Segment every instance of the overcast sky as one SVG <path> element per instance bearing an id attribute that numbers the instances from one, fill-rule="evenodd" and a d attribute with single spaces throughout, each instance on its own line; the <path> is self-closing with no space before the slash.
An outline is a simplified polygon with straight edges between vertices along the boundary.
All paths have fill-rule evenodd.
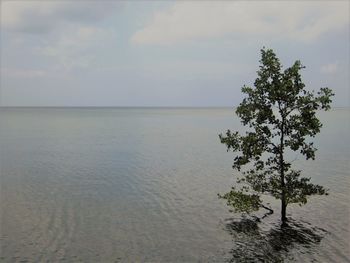
<path id="1" fill-rule="evenodd" d="M 260 50 L 263 46 L 274 49 L 284 66 L 289 66 L 298 58 L 307 68 L 301 72 L 309 90 L 327 86 L 335 90 L 334 106 L 350 106 L 350 87 L 349 74 L 350 68 L 349 1 L 205 1 L 181 1 L 177 2 L 145 1 L 5 1 L 1 0 L 0 75 L 0 105 L 6 106 L 237 106 L 242 98 L 240 90 L 244 84 L 251 85 L 255 80 L 260 58 Z"/>

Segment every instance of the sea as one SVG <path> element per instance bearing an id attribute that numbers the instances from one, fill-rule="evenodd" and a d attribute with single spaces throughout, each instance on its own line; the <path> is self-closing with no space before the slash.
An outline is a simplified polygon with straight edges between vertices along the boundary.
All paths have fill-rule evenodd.
<path id="1" fill-rule="evenodd" d="M 239 174 L 231 168 L 235 153 L 225 151 L 225 146 L 220 143 L 218 135 L 228 129 L 245 131 L 233 108 L 0 108 L 0 262 L 350 262 L 350 108 L 335 108 L 329 111 L 316 113 L 323 124 L 321 133 L 312 139 L 317 150 L 315 160 L 306 161 L 302 155 L 297 153 L 291 155 L 292 165 L 315 183 L 322 185 L 329 190 L 329 196 L 312 196 L 304 206 L 288 205 L 287 212 L 289 226 L 285 228 L 280 227 L 280 204 L 278 200 L 266 198 L 274 213 L 269 215 L 261 211 L 251 215 L 234 213 L 218 195 L 230 190 Z"/>

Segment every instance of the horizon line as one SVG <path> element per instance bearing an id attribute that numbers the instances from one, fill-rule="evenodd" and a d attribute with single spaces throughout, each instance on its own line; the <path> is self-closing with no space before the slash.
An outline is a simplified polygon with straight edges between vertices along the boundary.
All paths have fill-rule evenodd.
<path id="1" fill-rule="evenodd" d="M 0 106 L 0 108 L 234 108 L 238 106 L 14 106 L 10 105 L 12 106 Z"/>
<path id="2" fill-rule="evenodd" d="M 11 108 L 58 108 L 56 109 L 65 108 L 141 108 L 145 109 L 150 108 L 157 108 L 162 109 L 169 108 L 167 109 L 173 108 L 177 108 L 182 109 L 180 108 L 187 109 L 209 109 L 236 108 L 240 105 L 237 105 L 233 106 L 0 106 L 0 109 Z M 349 106 L 336 106 L 331 108 L 331 109 L 335 109 L 350 108 L 350 104 Z"/>

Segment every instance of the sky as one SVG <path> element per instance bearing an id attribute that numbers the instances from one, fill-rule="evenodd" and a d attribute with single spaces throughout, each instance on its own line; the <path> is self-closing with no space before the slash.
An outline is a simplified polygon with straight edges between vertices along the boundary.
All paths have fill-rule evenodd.
<path id="1" fill-rule="evenodd" d="M 350 107 L 350 1 L 157 1 L 100 1 L 58 0 L 54 1 L 14 0 L 0 0 L 0 106 L 151 106 L 228 107 L 237 106 L 243 98 L 241 91 L 242 85 L 253 85 L 259 65 L 261 47 L 272 48 L 280 59 L 283 66 L 288 68 L 297 59 L 306 67 L 301 74 L 308 90 L 317 90 L 321 87 L 330 87 L 335 93 L 333 107 Z"/>

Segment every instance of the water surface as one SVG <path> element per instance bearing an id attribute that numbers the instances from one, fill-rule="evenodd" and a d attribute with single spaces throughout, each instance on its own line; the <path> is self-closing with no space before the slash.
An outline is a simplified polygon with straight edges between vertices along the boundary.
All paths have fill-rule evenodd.
<path id="1" fill-rule="evenodd" d="M 59 261 L 78 262 L 145 262 L 213 262 L 261 260 L 310 261 L 326 262 L 332 261 L 343 262 L 350 261 L 349 244 L 349 188 L 350 134 L 349 109 L 336 109 L 319 115 L 324 126 L 315 143 L 319 150 L 315 161 L 304 162 L 301 156 L 296 156 L 294 164 L 315 181 L 330 189 L 330 196 L 313 197 L 305 207 L 291 206 L 288 211 L 293 220 L 292 228 L 287 232 L 280 232 L 278 211 L 258 223 L 248 219 L 241 221 L 239 215 L 230 213 L 222 200 L 218 200 L 217 193 L 228 191 L 234 182 L 234 172 L 231 168 L 233 156 L 219 143 L 218 134 L 228 129 L 242 129 L 232 109 L 100 108 L 1 108 L 0 113 L 0 164 L 1 260 L 5 262 L 55 262 Z M 278 203 L 273 201 L 271 205 L 278 210 Z"/>

